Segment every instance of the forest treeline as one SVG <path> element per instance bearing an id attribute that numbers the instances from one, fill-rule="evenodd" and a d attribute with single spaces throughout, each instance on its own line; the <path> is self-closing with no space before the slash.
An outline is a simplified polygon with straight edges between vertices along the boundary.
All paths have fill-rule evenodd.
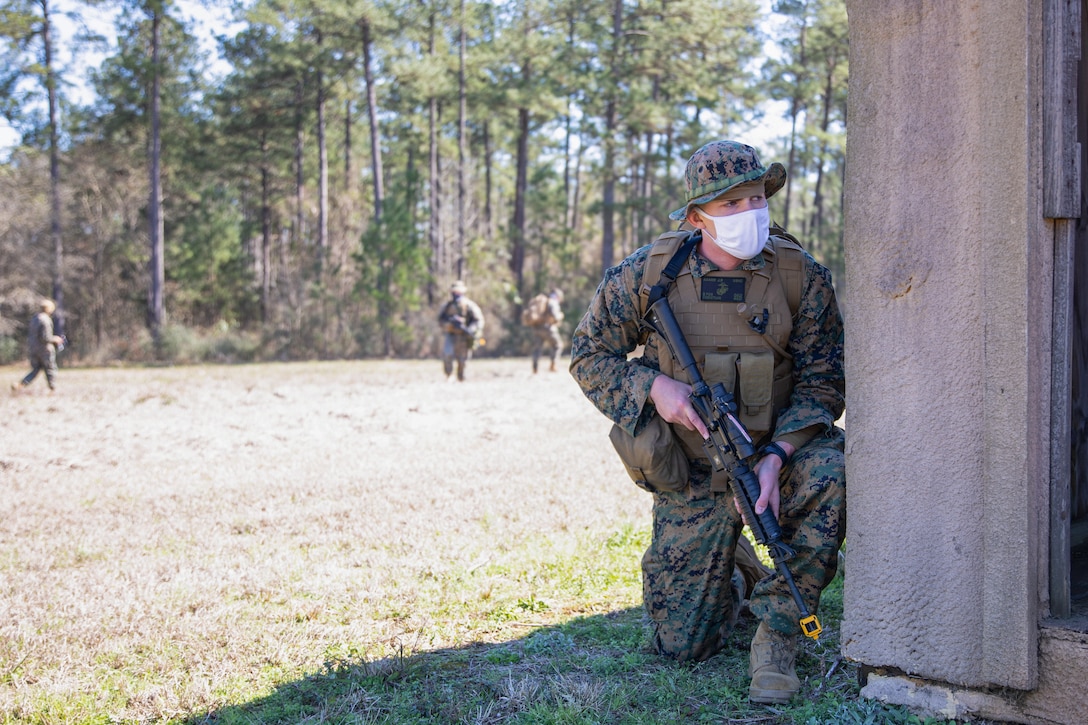
<path id="1" fill-rule="evenodd" d="M 236 6 L 217 39 L 219 60 L 208 56 L 173 0 L 68 0 L 63 9 L 75 22 L 104 4 L 116 12 L 110 38 L 83 31 L 69 40 L 76 63 L 59 67 L 56 0 L 0 0 L 0 111 L 21 137 L 0 170 L 0 363 L 23 357 L 26 322 L 42 295 L 58 300 L 57 325 L 69 339 L 71 362 L 302 359 L 434 354 L 437 310 L 454 279 L 464 279 L 487 317 L 485 354 L 520 354 L 529 342 L 517 323 L 521 306 L 537 291 L 562 287 L 570 325 L 575 324 L 605 269 L 670 227 L 666 214 L 683 200 L 683 161 L 703 142 L 724 137 L 744 140 L 772 100 L 784 133 L 759 148 L 764 162 L 781 161 L 789 171 L 789 184 L 772 201 L 772 215 L 842 280 L 842 183 L 846 132 L 847 28 L 844 0 L 779 0 L 765 13 L 757 0 L 616 0 L 600 4 L 581 0 L 252 0 Z M 93 99 L 76 103 L 76 82 L 86 82 Z M 78 62 L 97 49 L 106 54 L 92 69 Z"/>

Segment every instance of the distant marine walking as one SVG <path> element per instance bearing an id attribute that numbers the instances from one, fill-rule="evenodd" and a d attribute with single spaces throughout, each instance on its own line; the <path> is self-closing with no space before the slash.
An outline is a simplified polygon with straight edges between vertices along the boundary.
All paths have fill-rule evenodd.
<path id="1" fill-rule="evenodd" d="M 558 325 L 564 318 L 561 306 L 564 294 L 557 287 L 548 294 L 539 294 L 533 298 L 522 312 L 521 320 L 524 325 L 529 328 L 533 336 L 532 363 L 532 372 L 537 374 L 540 359 L 546 352 L 550 359 L 549 371 L 556 372 L 557 362 L 562 350 L 562 341 Z"/>
<path id="2" fill-rule="evenodd" d="M 484 319 L 481 309 L 477 304 L 466 296 L 467 288 L 463 281 L 457 280 L 450 286 L 451 297 L 443 306 L 437 318 L 444 332 L 442 356 L 444 372 L 448 380 L 452 380 L 455 369 L 457 380 L 464 382 L 466 364 L 483 333 Z"/>
<path id="3" fill-rule="evenodd" d="M 44 371 L 49 391 L 55 390 L 57 369 L 56 360 L 57 349 L 63 349 L 64 337 L 55 335 L 52 316 L 55 310 L 55 303 L 47 298 L 40 301 L 40 311 L 30 320 L 28 332 L 28 354 L 31 370 L 18 384 L 13 384 L 13 389 L 28 386 L 40 372 Z"/>

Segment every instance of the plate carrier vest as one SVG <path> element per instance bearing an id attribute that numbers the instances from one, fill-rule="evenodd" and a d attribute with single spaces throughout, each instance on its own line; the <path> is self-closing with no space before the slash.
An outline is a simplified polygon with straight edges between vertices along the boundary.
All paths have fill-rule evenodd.
<path id="1" fill-rule="evenodd" d="M 798 241 L 775 225 L 762 253 L 766 263 L 762 270 L 717 270 L 697 280 L 692 273 L 690 258 L 685 259 L 668 293 L 668 301 L 707 384 L 721 382 L 737 401 L 739 418 L 757 442 L 774 429 L 777 413 L 787 405 L 793 388 L 792 359 L 786 350 L 800 301 L 804 279 L 804 252 Z M 692 232 L 681 230 L 663 234 L 653 242 L 646 264 L 638 301 L 640 319 L 645 315 L 651 288 Z M 691 382 L 659 335 L 647 327 L 640 342 L 656 350 L 662 373 L 686 383 Z M 704 458 L 701 435 L 674 424 L 673 431 L 682 442 L 690 458 Z"/>

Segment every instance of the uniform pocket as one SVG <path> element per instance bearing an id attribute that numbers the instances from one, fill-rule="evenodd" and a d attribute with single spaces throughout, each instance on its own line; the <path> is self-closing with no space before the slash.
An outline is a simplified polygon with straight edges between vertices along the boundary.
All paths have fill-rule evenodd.
<path id="1" fill-rule="evenodd" d="M 689 463 L 669 424 L 656 413 L 639 434 L 633 437 L 618 425 L 613 425 L 609 437 L 629 475 L 638 486 L 651 492 L 668 491 L 683 491 L 688 485 Z"/>

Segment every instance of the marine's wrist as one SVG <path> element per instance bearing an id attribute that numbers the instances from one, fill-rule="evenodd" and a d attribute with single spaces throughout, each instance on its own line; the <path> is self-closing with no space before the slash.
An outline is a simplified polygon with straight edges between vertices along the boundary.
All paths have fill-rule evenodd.
<path id="1" fill-rule="evenodd" d="M 759 452 L 761 458 L 766 456 L 773 455 L 779 458 L 783 466 L 787 465 L 791 457 L 791 452 L 777 442 L 771 441 L 764 445 Z M 788 446 L 790 444 L 784 444 Z"/>

